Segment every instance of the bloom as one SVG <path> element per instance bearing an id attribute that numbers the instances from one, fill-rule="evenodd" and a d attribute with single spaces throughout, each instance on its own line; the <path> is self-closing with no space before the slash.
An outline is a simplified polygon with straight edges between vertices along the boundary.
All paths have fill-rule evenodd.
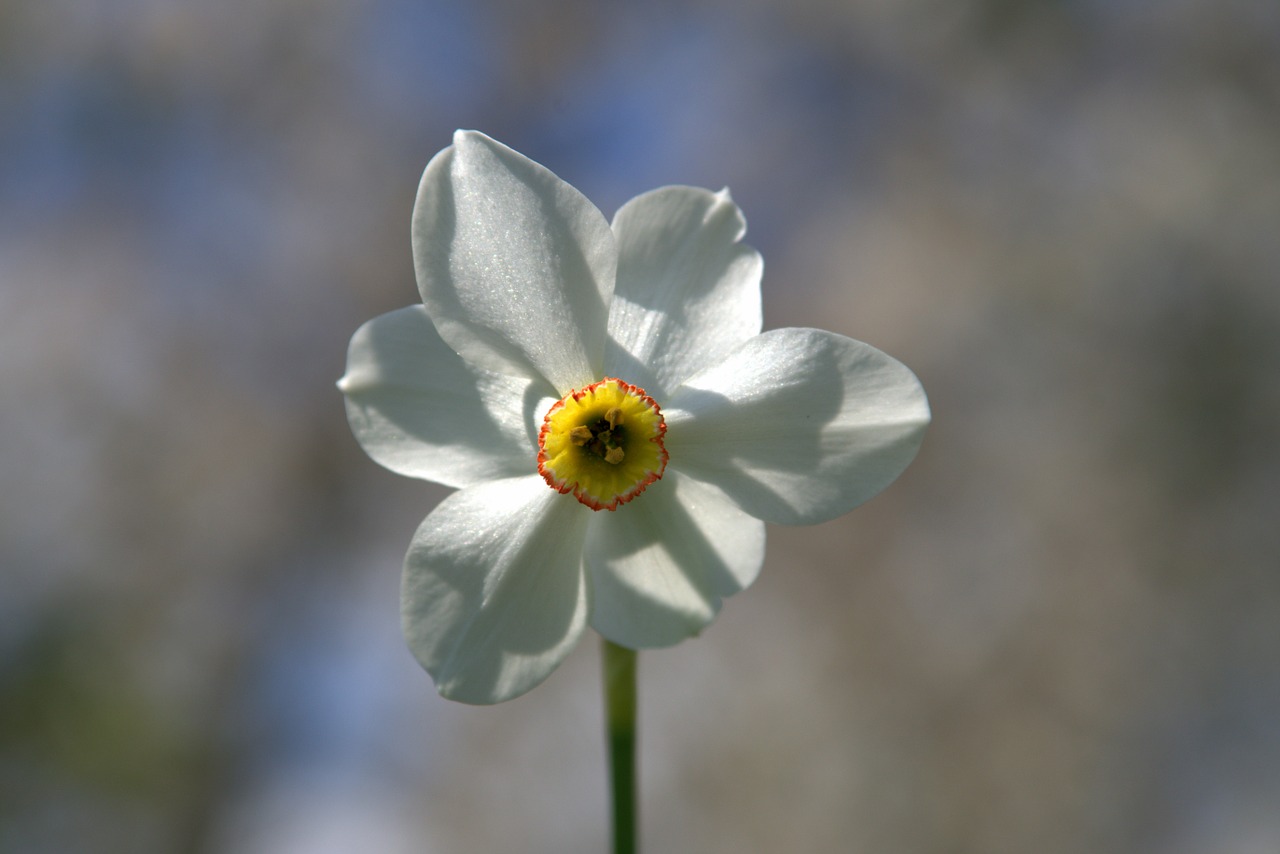
<path id="1" fill-rule="evenodd" d="M 626 202 L 610 224 L 586 198 L 547 169 L 480 133 L 463 131 L 427 165 L 418 192 L 411 233 L 421 304 L 374 318 L 355 332 L 341 382 L 353 434 L 372 459 L 396 472 L 457 487 L 419 526 L 404 562 L 402 616 L 408 645 L 446 698 L 492 704 L 520 695 L 548 677 L 589 624 L 607 639 L 631 648 L 665 647 L 697 634 L 715 617 L 723 598 L 750 585 L 764 560 L 764 522 L 805 525 L 835 518 L 879 492 L 900 474 L 919 448 L 930 414 L 922 387 L 908 368 L 869 345 L 814 328 L 761 331 L 761 256 L 742 242 L 746 222 L 728 195 L 689 187 L 663 187 Z"/>

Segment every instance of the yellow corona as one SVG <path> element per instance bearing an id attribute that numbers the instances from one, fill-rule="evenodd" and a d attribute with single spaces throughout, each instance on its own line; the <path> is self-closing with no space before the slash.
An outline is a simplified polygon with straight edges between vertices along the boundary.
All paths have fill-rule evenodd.
<path id="1" fill-rule="evenodd" d="M 669 457 L 663 443 L 666 426 L 658 404 L 640 388 L 615 378 L 607 378 L 569 393 L 546 413 L 539 437 L 538 470 L 549 485 L 563 494 L 572 493 L 578 501 L 594 510 L 615 510 L 644 491 L 647 486 L 662 477 Z"/>

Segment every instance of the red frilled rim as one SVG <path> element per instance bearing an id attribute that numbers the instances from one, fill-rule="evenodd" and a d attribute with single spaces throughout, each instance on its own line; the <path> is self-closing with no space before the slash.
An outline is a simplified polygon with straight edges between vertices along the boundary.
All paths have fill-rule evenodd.
<path id="1" fill-rule="evenodd" d="M 659 405 L 643 388 L 614 377 L 607 377 L 599 381 L 572 391 L 552 406 L 544 416 L 538 439 L 539 449 L 537 458 L 538 470 L 548 485 L 561 494 L 573 494 L 578 501 L 595 511 L 605 510 L 614 511 L 621 505 L 626 504 L 645 491 L 648 486 L 662 478 L 670 456 L 665 447 L 664 439 L 667 427 Z M 626 492 L 616 496 L 607 502 L 601 502 L 579 490 L 577 481 L 570 483 L 556 477 L 546 466 L 545 438 L 550 429 L 550 418 L 562 408 L 570 397 L 579 402 L 600 387 L 609 383 L 615 383 L 623 392 L 638 397 L 659 416 L 657 434 L 648 440 L 659 445 L 659 464 L 657 470 L 649 470 L 642 479 Z"/>

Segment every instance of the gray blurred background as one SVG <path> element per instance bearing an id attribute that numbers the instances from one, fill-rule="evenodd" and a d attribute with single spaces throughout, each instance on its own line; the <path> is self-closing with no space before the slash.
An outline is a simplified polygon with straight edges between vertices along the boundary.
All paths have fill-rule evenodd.
<path id="1" fill-rule="evenodd" d="M 479 128 L 554 169 L 610 214 L 630 196 L 668 182 L 731 188 L 765 257 L 765 326 L 818 325 L 870 342 L 911 365 L 928 389 L 936 418 L 918 460 L 898 483 L 855 513 L 814 529 L 771 528 L 765 572 L 699 640 L 641 657 L 643 831 L 649 852 L 802 852 L 1275 854 L 1280 844 L 1280 6 L 1267 0 L 916 0 L 664 3 L 366 0 L 44 0 L 0 5 L 0 851 L 282 854 L 604 851 L 607 829 L 595 637 L 524 699 L 484 710 L 443 702 L 402 645 L 398 622 L 399 565 L 415 526 L 445 492 L 377 468 L 351 439 L 336 388 L 350 335 L 364 319 L 415 301 L 408 222 L 420 170 L 457 127 Z"/>

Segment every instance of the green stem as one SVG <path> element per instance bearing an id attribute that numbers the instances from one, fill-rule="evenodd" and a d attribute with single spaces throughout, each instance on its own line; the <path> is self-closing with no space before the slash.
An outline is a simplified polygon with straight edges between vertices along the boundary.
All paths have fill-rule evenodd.
<path id="1" fill-rule="evenodd" d="M 606 721 L 613 806 L 613 822 L 614 854 L 637 854 L 636 766 L 635 759 L 636 725 L 636 652 L 604 639 L 602 650 Z"/>

